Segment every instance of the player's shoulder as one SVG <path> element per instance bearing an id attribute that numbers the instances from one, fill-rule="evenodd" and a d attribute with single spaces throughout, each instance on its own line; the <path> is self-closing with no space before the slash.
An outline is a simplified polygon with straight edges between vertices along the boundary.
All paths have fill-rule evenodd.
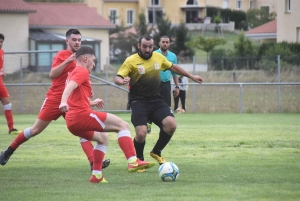
<path id="1" fill-rule="evenodd" d="M 171 56 L 176 57 L 176 54 L 173 52 L 168 50 L 168 54 L 173 55 Z"/>
<path id="2" fill-rule="evenodd" d="M 61 50 L 57 52 L 56 56 L 70 56 L 71 54 L 71 52 L 65 49 L 66 50 Z"/>
<path id="3" fill-rule="evenodd" d="M 152 56 L 159 58 L 165 58 L 165 56 L 163 56 L 160 52 L 156 51 L 153 51 Z"/>
<path id="4" fill-rule="evenodd" d="M 140 55 L 139 57 L 138 53 L 134 53 L 136 54 L 133 54 L 129 56 L 125 59 L 124 63 L 130 63 L 137 60 L 138 59 L 140 59 Z"/>

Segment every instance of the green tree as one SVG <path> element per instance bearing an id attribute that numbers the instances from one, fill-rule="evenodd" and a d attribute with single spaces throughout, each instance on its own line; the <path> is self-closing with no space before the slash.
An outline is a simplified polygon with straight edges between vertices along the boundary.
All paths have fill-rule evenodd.
<path id="1" fill-rule="evenodd" d="M 165 35 L 170 37 L 172 43 L 172 38 L 174 35 L 174 29 L 172 29 L 172 24 L 168 17 L 163 16 L 163 17 L 158 19 L 157 22 L 157 27 L 156 31 L 154 28 L 155 33 L 153 37 L 154 41 L 154 43 L 157 49 L 159 47 L 158 43 L 160 39 L 160 37 Z"/>
<path id="2" fill-rule="evenodd" d="M 234 43 L 234 50 L 232 56 L 235 57 L 236 57 L 234 68 L 237 69 L 251 69 L 256 68 L 255 65 L 256 61 L 257 63 L 257 58 L 258 48 L 254 46 L 254 45 L 250 39 L 246 37 L 245 36 L 243 32 L 238 36 L 238 41 Z"/>
<path id="3" fill-rule="evenodd" d="M 179 26 L 173 28 L 174 34 L 175 39 L 174 44 L 170 49 L 170 50 L 180 57 L 190 57 L 194 55 L 194 50 L 185 44 L 191 40 L 191 35 L 190 37 L 189 31 L 185 25 L 185 23 L 181 22 Z"/>
<path id="4" fill-rule="evenodd" d="M 241 32 L 238 37 L 238 41 L 234 43 L 234 56 L 243 57 L 247 57 L 256 56 L 257 54 L 257 49 L 253 44 L 251 40 L 250 42 L 250 39 L 246 37 L 245 36 L 244 32 Z"/>
<path id="5" fill-rule="evenodd" d="M 266 9 L 266 7 L 263 7 L 259 9 L 249 9 L 246 13 L 246 17 L 247 23 L 250 28 L 254 28 L 261 25 L 273 20 L 276 18 L 276 14 L 275 12 L 269 13 L 269 9 Z"/>
<path id="6" fill-rule="evenodd" d="M 148 33 L 148 30 L 146 22 L 146 18 L 144 12 L 142 11 L 139 15 L 139 23 L 136 23 L 134 27 L 136 28 L 138 37 Z"/>
<path id="7" fill-rule="evenodd" d="M 216 46 L 224 44 L 227 42 L 225 39 L 219 38 L 206 38 L 200 35 L 189 42 L 185 44 L 187 45 L 187 46 L 195 50 L 202 50 L 206 52 L 207 54 L 207 60 L 208 62 L 208 58 L 209 54 Z"/>

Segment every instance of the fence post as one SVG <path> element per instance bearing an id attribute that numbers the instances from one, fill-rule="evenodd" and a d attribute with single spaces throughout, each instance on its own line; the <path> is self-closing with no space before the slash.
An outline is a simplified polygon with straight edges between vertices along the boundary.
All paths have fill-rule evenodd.
<path id="1" fill-rule="evenodd" d="M 242 83 L 240 83 L 240 101 L 239 99 L 240 105 L 239 103 L 240 107 L 239 105 L 240 109 L 239 107 L 240 110 L 241 115 L 242 114 L 243 100 L 243 96 L 242 87 Z"/>
<path id="2" fill-rule="evenodd" d="M 193 85 L 193 89 L 192 96 L 193 94 L 192 103 L 192 109 L 193 107 L 192 111 L 195 112 L 196 110 L 196 101 L 197 103 L 196 98 L 196 87 L 197 86 Z M 195 70 L 196 72 L 195 67 L 195 56 L 193 56 L 193 75 L 195 75 Z"/>
<path id="3" fill-rule="evenodd" d="M 24 103 L 23 98 L 23 78 L 22 63 L 22 57 L 20 57 L 20 113 L 23 114 L 23 101 Z"/>
<path id="4" fill-rule="evenodd" d="M 108 87 L 110 86 L 106 85 L 105 90 L 105 105 L 104 103 L 105 107 L 105 110 L 108 110 Z M 105 72 L 106 76 L 106 81 L 108 81 L 108 74 L 109 68 L 108 70 L 109 64 L 108 66 L 109 62 L 109 58 L 106 58 Z"/>
<path id="5" fill-rule="evenodd" d="M 277 105 L 278 113 L 280 113 L 280 105 L 281 101 L 280 99 L 281 95 L 280 88 L 280 84 L 279 84 L 277 86 L 277 95 L 278 95 L 277 97 L 278 103 Z M 277 56 L 278 70 L 278 80 L 277 78 L 278 83 L 281 83 L 280 82 L 280 55 Z"/>

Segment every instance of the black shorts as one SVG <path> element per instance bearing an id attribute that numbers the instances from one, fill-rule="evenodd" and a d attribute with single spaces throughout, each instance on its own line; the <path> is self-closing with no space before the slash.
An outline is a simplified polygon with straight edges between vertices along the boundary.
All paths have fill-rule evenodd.
<path id="1" fill-rule="evenodd" d="M 160 95 L 161 95 L 163 99 L 170 108 L 171 106 L 171 86 L 170 82 L 162 82 L 161 85 L 160 91 Z"/>
<path id="2" fill-rule="evenodd" d="M 136 100 L 131 102 L 131 109 L 132 113 L 131 117 L 131 121 L 134 126 L 134 127 L 142 125 L 147 125 L 148 120 L 150 120 L 154 123 L 159 127 L 161 128 L 163 119 L 167 117 L 167 116 L 171 116 L 174 117 L 173 111 L 170 108 L 162 99 L 154 99 L 156 100 L 146 101 L 142 101 Z"/>

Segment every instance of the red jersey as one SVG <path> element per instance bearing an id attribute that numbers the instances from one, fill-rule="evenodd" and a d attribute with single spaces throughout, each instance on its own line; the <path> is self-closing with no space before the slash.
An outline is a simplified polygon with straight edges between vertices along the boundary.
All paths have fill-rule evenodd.
<path id="1" fill-rule="evenodd" d="M 92 89 L 90 79 L 89 72 L 87 69 L 80 66 L 77 66 L 69 75 L 66 81 L 66 85 L 71 80 L 75 81 L 78 85 L 78 87 L 73 91 L 68 99 L 69 110 L 66 115 L 66 119 L 68 120 L 72 120 L 73 119 L 69 117 L 73 114 L 76 115 L 81 114 L 84 112 L 90 112 L 90 100 L 92 96 Z M 80 117 L 77 120 L 81 121 Z M 73 121 L 75 120 L 74 118 Z"/>
<path id="2" fill-rule="evenodd" d="M 4 58 L 4 52 L 1 48 L 0 50 L 0 71 L 3 70 Z M 0 83 L 3 83 L 2 76 L 0 76 Z"/>
<path id="3" fill-rule="evenodd" d="M 52 79 L 52 85 L 48 91 L 46 95 L 46 96 L 49 100 L 58 102 L 58 106 L 60 103 L 61 99 L 65 86 L 65 84 L 68 74 L 73 71 L 76 66 L 76 60 L 74 60 L 74 61 L 68 64 L 67 66 L 57 78 Z M 72 54 L 69 50 L 61 50 L 63 51 L 59 51 L 54 58 L 52 64 L 52 69 L 56 67 L 62 63 L 69 58 Z"/>

